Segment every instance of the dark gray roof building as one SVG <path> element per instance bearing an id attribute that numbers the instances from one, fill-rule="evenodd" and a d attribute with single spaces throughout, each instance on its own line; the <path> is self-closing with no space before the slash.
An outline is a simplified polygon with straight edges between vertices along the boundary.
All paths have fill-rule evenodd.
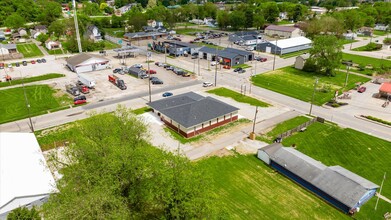
<path id="1" fill-rule="evenodd" d="M 177 130 L 183 135 L 187 137 L 193 136 L 204 131 L 209 130 L 221 124 L 224 124 L 237 119 L 237 111 L 240 109 L 220 101 L 211 97 L 204 97 L 193 92 L 189 92 L 181 95 L 174 96 L 156 101 L 147 104 L 157 113 L 161 116 L 163 121 L 169 126 Z"/>
<path id="2" fill-rule="evenodd" d="M 290 147 L 284 147 L 279 143 L 274 143 L 258 150 L 258 158 L 262 160 L 280 172 L 325 200 L 346 213 L 354 213 L 358 211 L 362 205 L 375 195 L 376 190 L 379 186 L 343 168 L 339 166 L 332 166 L 328 167 L 308 156 Z"/>

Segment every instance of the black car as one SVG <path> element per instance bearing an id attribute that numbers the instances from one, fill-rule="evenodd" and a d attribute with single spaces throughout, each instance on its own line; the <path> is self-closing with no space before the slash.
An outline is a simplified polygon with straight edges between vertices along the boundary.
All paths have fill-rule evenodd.
<path id="1" fill-rule="evenodd" d="M 155 79 L 151 80 L 152 84 L 163 84 L 163 81 L 157 78 L 158 79 Z"/>
<path id="2" fill-rule="evenodd" d="M 43 58 L 41 59 L 42 63 L 46 63 L 46 59 Z"/>
<path id="3" fill-rule="evenodd" d="M 42 63 L 41 59 L 37 59 L 37 63 Z"/>
<path id="4" fill-rule="evenodd" d="M 155 77 L 150 77 L 151 82 L 152 81 L 155 80 L 159 80 L 159 78 Z"/>
<path id="5" fill-rule="evenodd" d="M 118 73 L 119 72 L 123 70 L 120 68 L 115 68 L 113 71 L 113 73 Z"/>
<path id="6" fill-rule="evenodd" d="M 169 70 L 173 70 L 175 68 L 171 66 L 169 66 L 165 69 Z"/>
<path id="7" fill-rule="evenodd" d="M 80 100 L 86 100 L 86 97 L 83 95 L 79 96 L 78 96 L 74 98 L 74 102 Z"/>
<path id="8" fill-rule="evenodd" d="M 18 63 L 17 61 L 15 64 L 16 67 L 19 67 L 20 65 L 19 61 Z"/>
<path id="9" fill-rule="evenodd" d="M 234 68 L 234 72 L 238 72 L 242 70 L 244 70 L 240 67 L 235 69 Z"/>
<path id="10" fill-rule="evenodd" d="M 22 65 L 25 66 L 27 66 L 27 61 L 22 61 Z"/>
<path id="11" fill-rule="evenodd" d="M 243 73 L 247 72 L 243 69 L 241 70 L 239 70 L 238 73 Z"/>

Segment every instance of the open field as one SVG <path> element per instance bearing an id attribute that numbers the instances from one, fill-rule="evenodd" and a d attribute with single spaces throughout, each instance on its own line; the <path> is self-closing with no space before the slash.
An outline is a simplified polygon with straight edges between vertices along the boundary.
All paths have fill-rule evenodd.
<path id="1" fill-rule="evenodd" d="M 43 54 L 37 46 L 36 44 L 32 43 L 30 44 L 17 44 L 17 50 L 24 55 L 24 58 L 28 58 L 32 57 L 43 56 Z"/>
<path id="2" fill-rule="evenodd" d="M 217 45 L 213 45 L 200 42 L 196 42 L 198 43 L 194 43 L 200 46 L 204 46 L 215 49 L 217 48 L 218 50 L 222 50 L 225 48 Z"/>
<path id="3" fill-rule="evenodd" d="M 230 219 L 320 219 L 331 219 L 335 220 L 342 219 L 349 219 L 349 217 L 335 209 L 317 197 L 270 168 L 265 164 L 253 155 L 244 156 L 242 155 L 234 155 L 221 158 L 213 157 L 197 162 L 211 175 L 214 181 L 214 190 L 222 204 L 225 208 Z"/>
<path id="4" fill-rule="evenodd" d="M 148 112 L 152 111 L 152 109 L 150 107 L 146 106 L 144 107 L 132 110 L 133 113 L 137 115 L 138 115 Z"/>
<path id="5" fill-rule="evenodd" d="M 63 54 L 63 51 L 61 49 L 49 50 L 48 50 L 45 48 L 50 55 L 59 55 Z M 64 51 L 65 53 L 65 50 Z"/>
<path id="6" fill-rule="evenodd" d="M 104 49 L 106 50 L 109 50 L 114 49 L 122 47 L 121 46 L 110 41 L 106 40 L 102 41 L 104 42 L 104 47 L 105 45 Z"/>
<path id="7" fill-rule="evenodd" d="M 391 163 L 391 143 L 387 141 L 356 131 L 348 128 L 344 129 L 331 124 L 322 124 L 317 122 L 307 128 L 305 132 L 300 132 L 283 140 L 284 146 L 290 146 L 295 143 L 298 150 L 307 155 L 329 166 L 334 165 L 339 165 L 379 185 L 380 186 L 385 171 L 390 171 Z M 355 217 L 358 219 L 382 219 L 383 213 L 391 211 L 391 204 L 385 202 L 380 199 L 378 209 L 374 212 L 376 197 L 364 205 L 360 212 Z M 388 198 L 391 198 L 391 184 L 384 184 L 382 194 Z"/>
<path id="8" fill-rule="evenodd" d="M 177 34 L 192 35 L 193 33 L 200 32 L 204 32 L 205 30 L 193 28 L 178 28 L 180 29 L 175 29 L 176 33 Z"/>
<path id="9" fill-rule="evenodd" d="M 256 137 L 257 140 L 262 141 L 268 143 L 272 143 L 275 138 L 280 134 L 296 127 L 310 120 L 310 118 L 303 116 L 298 116 L 294 118 L 293 118 L 278 124 L 270 131 L 265 134 L 261 135 Z"/>
<path id="10" fill-rule="evenodd" d="M 305 53 L 309 52 L 308 48 L 307 50 L 303 50 L 290 53 L 281 55 L 280 57 L 285 59 L 298 56 Z"/>
<path id="11" fill-rule="evenodd" d="M 374 35 L 383 36 L 387 35 L 387 32 L 386 31 L 374 30 L 373 33 Z"/>
<path id="12" fill-rule="evenodd" d="M 57 95 L 55 90 L 51 89 L 48 85 L 35 85 L 33 86 L 25 86 L 26 93 L 30 106 L 30 115 L 33 116 L 44 114 L 49 111 L 54 111 L 58 110 L 62 108 L 67 108 L 71 103 L 71 99 L 66 95 Z M 28 112 L 24 96 L 23 87 L 13 88 L 4 90 L 0 90 L 0 103 L 2 103 L 0 106 L 0 123 L 3 123 L 20 119 L 27 118 L 28 116 Z"/>
<path id="13" fill-rule="evenodd" d="M 64 74 L 54 73 L 49 73 L 51 74 L 47 74 L 39 76 L 25 78 L 22 80 L 23 79 L 18 79 L 7 82 L 0 82 L 0 88 L 3 87 L 13 86 L 16 85 L 24 83 L 27 83 L 39 81 L 51 79 L 63 77 L 65 76 Z"/>
<path id="14" fill-rule="evenodd" d="M 266 107 L 270 106 L 269 104 L 261 101 L 257 99 L 253 98 L 249 96 L 243 95 L 239 93 L 229 89 L 222 87 L 220 88 L 218 88 L 207 91 L 209 93 L 214 94 L 219 96 L 228 97 L 233 99 L 238 102 L 245 103 L 255 106 Z"/>
<path id="15" fill-rule="evenodd" d="M 382 66 L 383 65 L 387 66 L 391 66 L 391 60 L 372 58 L 374 57 L 369 57 L 357 55 L 350 54 L 344 53 L 342 55 L 343 60 L 351 60 L 354 62 L 352 63 L 358 64 L 364 66 L 371 65 L 375 68 L 378 68 Z M 362 71 L 352 68 L 350 68 L 351 71 L 363 74 L 372 75 L 372 74 L 374 71 L 375 70 L 367 69 L 366 69 Z M 346 69 L 346 65 L 342 64 L 341 64 L 340 68 L 342 69 Z"/>
<path id="16" fill-rule="evenodd" d="M 108 35 L 117 37 L 122 38 L 125 33 L 125 29 L 123 28 L 103 28 L 104 32 L 106 32 L 107 35 L 108 33 Z"/>
<path id="17" fill-rule="evenodd" d="M 252 81 L 254 85 L 261 87 L 286 95 L 308 102 L 310 103 L 314 89 L 315 77 L 319 78 L 319 80 L 315 94 L 314 104 L 321 105 L 327 102 L 333 98 L 336 90 L 343 90 L 343 86 L 345 81 L 346 73 L 338 72 L 335 77 L 329 77 L 322 74 L 311 73 L 298 70 L 292 67 L 287 67 L 252 77 Z M 354 88 L 356 82 L 366 82 L 370 79 L 355 75 L 350 74 L 346 90 Z M 329 90 L 325 93 L 322 88 Z"/>

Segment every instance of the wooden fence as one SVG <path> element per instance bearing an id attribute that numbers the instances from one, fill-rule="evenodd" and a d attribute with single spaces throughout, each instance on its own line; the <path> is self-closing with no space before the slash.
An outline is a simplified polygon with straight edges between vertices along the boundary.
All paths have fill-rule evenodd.
<path id="1" fill-rule="evenodd" d="M 311 120 L 304 123 L 292 129 L 278 135 L 277 138 L 281 138 L 282 139 L 286 138 L 290 136 L 296 132 L 303 131 L 310 125 L 317 121 L 323 123 L 324 123 L 324 119 L 319 117 L 318 117 L 311 119 Z"/>

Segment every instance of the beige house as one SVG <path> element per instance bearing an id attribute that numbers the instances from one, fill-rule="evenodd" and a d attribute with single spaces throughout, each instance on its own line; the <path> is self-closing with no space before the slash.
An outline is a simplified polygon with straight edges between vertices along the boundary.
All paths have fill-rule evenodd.
<path id="1" fill-rule="evenodd" d="M 302 35 L 302 31 L 298 28 L 291 26 L 283 26 L 273 25 L 269 25 L 269 26 L 265 28 L 265 35 L 272 37 L 287 38 L 298 37 Z"/>
<path id="2" fill-rule="evenodd" d="M 307 53 L 297 56 L 295 62 L 294 67 L 297 69 L 302 70 L 304 66 L 306 61 L 310 56 L 310 54 Z"/>

